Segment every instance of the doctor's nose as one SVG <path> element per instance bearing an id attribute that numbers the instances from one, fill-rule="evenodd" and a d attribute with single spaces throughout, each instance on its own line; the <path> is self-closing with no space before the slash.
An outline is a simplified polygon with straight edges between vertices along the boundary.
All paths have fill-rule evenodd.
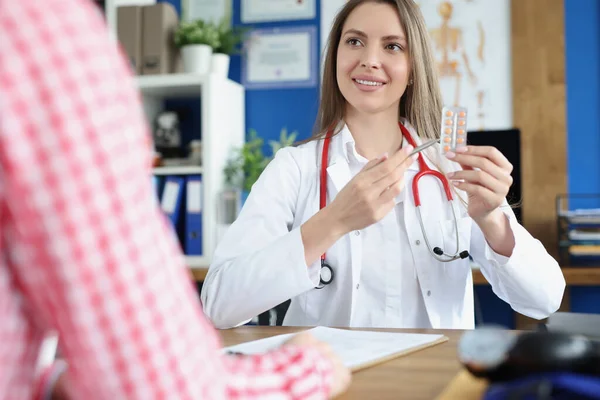
<path id="1" fill-rule="evenodd" d="M 368 60 L 361 62 L 361 66 L 367 68 L 372 69 L 370 68 L 377 69 L 381 68 L 381 64 L 379 61 L 373 60 Z"/>
<path id="2" fill-rule="evenodd" d="M 381 63 L 380 58 L 376 52 L 377 51 L 365 51 L 365 52 L 361 61 L 361 66 L 367 68 L 372 68 L 377 69 L 381 68 Z"/>

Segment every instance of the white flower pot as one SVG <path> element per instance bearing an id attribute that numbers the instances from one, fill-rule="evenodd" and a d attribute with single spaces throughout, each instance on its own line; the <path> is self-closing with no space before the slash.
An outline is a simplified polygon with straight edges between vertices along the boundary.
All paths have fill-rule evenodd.
<path id="1" fill-rule="evenodd" d="M 230 61 L 230 57 L 228 54 L 218 53 L 212 53 L 211 69 L 211 73 L 220 77 L 227 79 L 228 77 Z"/>
<path id="2" fill-rule="evenodd" d="M 184 71 L 187 73 L 202 74 L 208 74 L 211 69 L 211 65 L 212 47 L 204 44 L 196 44 L 194 45 L 187 45 L 182 47 L 181 49 L 184 67 Z"/>

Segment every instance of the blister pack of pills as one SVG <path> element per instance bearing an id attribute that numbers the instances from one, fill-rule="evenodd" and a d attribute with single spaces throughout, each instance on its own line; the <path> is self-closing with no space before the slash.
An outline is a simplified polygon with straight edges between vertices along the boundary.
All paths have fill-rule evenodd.
<path id="1" fill-rule="evenodd" d="M 463 107 L 453 107 L 445 106 L 442 111 L 442 122 L 440 140 L 440 151 L 443 156 L 450 151 L 455 152 L 457 148 L 463 147 L 467 145 L 467 108 Z"/>

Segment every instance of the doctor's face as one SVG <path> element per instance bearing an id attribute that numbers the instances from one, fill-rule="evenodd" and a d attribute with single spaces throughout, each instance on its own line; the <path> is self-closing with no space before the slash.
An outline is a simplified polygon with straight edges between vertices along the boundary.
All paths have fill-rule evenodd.
<path id="1" fill-rule="evenodd" d="M 409 79 L 410 69 L 406 36 L 395 8 L 387 4 L 368 2 L 355 8 L 350 14 L 344 24 L 337 53 L 337 81 L 341 92 L 348 104 L 359 112 L 376 113 L 393 108 L 398 111 L 400 99 L 406 88 Z"/>

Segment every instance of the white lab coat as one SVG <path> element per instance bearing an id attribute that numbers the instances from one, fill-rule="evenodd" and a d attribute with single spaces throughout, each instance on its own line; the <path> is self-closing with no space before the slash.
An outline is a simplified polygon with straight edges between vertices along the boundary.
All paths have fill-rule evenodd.
<path id="1" fill-rule="evenodd" d="M 339 239 L 327 252 L 327 261 L 335 270 L 335 280 L 323 289 L 314 289 L 319 280 L 320 260 L 307 267 L 300 231 L 301 225 L 319 211 L 319 167 L 321 160 L 322 141 L 314 141 L 303 145 L 280 150 L 254 185 L 240 214 L 218 245 L 203 286 L 201 296 L 204 312 L 217 328 L 230 328 L 244 323 L 259 314 L 287 300 L 292 299 L 284 320 L 284 325 L 305 326 L 356 326 L 353 319 L 362 266 L 361 237 L 352 232 Z M 546 252 L 545 248 L 518 223 L 510 206 L 502 207 L 515 236 L 516 244 L 511 258 L 499 256 L 488 245 L 481 231 L 468 215 L 464 206 L 455 196 L 453 206 L 457 214 L 461 250 L 467 249 L 478 264 L 495 293 L 516 311 L 533 318 L 541 319 L 556 311 L 561 302 L 565 286 L 564 278 L 557 262 Z M 430 323 L 433 328 L 469 329 L 474 327 L 474 307 L 471 265 L 468 259 L 443 263 L 434 259 L 425 244 L 413 199 L 412 181 L 419 169 L 416 161 L 405 173 L 404 206 L 405 224 L 418 278 Z M 456 249 L 454 223 L 452 213 L 438 180 L 423 177 L 419 182 L 422 216 L 431 248 L 438 246 L 451 253 Z M 352 177 L 339 134 L 331 140 L 327 187 L 328 205 Z M 436 156 L 437 146 L 425 152 L 430 167 L 436 168 L 428 159 L 434 159 L 446 172 L 458 169 L 457 164 Z M 418 145 L 420 141 L 411 126 L 404 122 Z"/>

